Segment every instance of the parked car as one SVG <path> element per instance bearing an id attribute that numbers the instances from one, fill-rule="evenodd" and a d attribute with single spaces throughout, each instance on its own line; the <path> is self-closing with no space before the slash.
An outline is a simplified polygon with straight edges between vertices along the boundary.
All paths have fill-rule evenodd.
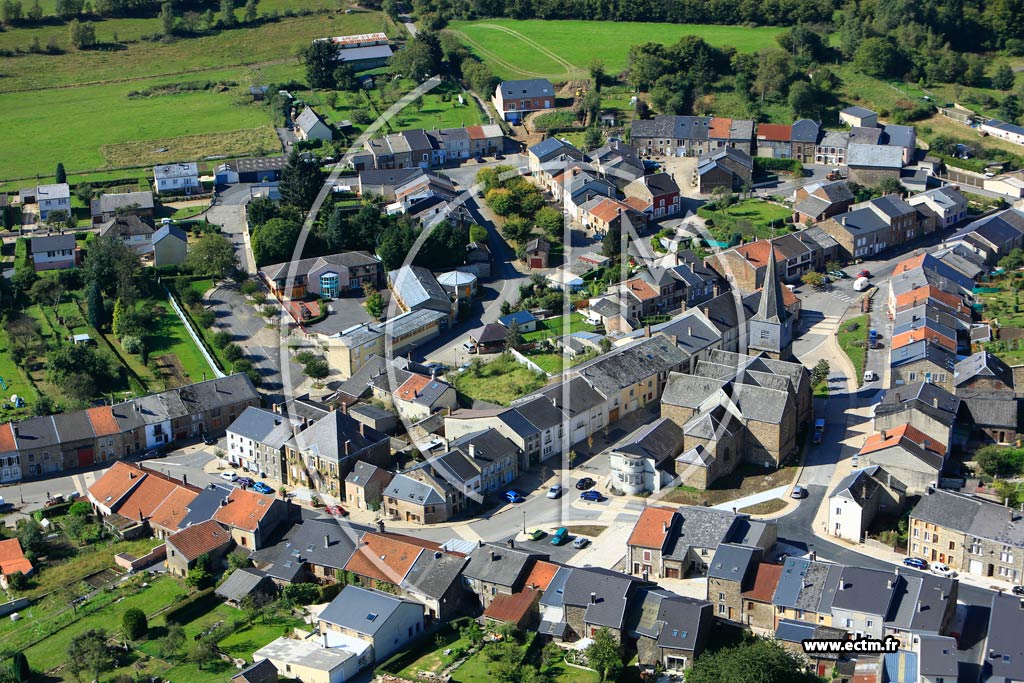
<path id="1" fill-rule="evenodd" d="M 52 497 L 48 498 L 44 504 L 44 507 L 51 507 L 57 505 L 63 504 L 65 501 L 65 497 L 59 494 Z"/>
<path id="2" fill-rule="evenodd" d="M 205 445 L 216 445 L 218 440 L 214 437 L 209 435 L 204 435 L 203 440 Z"/>
<path id="3" fill-rule="evenodd" d="M 255 480 L 249 477 L 237 477 L 234 482 L 239 486 L 243 488 L 247 488 L 251 487 L 255 484 Z"/>
<path id="4" fill-rule="evenodd" d="M 858 274 L 859 279 L 860 278 L 870 278 L 872 277 L 870 272 L 869 271 L 865 269 L 866 270 L 861 270 Z"/>
<path id="5" fill-rule="evenodd" d="M 807 496 L 807 489 L 801 485 L 795 485 L 791 493 L 791 498 L 796 499 L 802 499 Z"/>
<path id="6" fill-rule="evenodd" d="M 580 493 L 580 499 L 591 502 L 601 502 L 606 499 L 600 492 L 592 490 L 588 490 Z"/>
<path id="7" fill-rule="evenodd" d="M 584 477 L 577 481 L 575 485 L 576 489 L 581 490 L 587 490 L 593 487 L 596 482 L 592 479 L 588 477 Z"/>
<path id="8" fill-rule="evenodd" d="M 151 449 L 146 451 L 143 457 L 147 459 L 158 458 L 166 457 L 165 455 L 161 450 L 157 449 Z"/>
<path id="9" fill-rule="evenodd" d="M 908 557 L 903 559 L 903 564 L 906 566 L 922 570 L 926 569 L 928 565 L 927 561 L 921 558 L 912 557 Z"/>
<path id="10" fill-rule="evenodd" d="M 588 538 L 581 536 L 577 536 L 572 543 L 572 547 L 576 549 L 581 549 L 586 547 L 591 542 Z"/>
<path id="11" fill-rule="evenodd" d="M 337 516 L 344 517 L 348 515 L 346 510 L 340 506 L 336 505 L 330 505 L 325 507 L 325 512 L 333 516 Z"/>
<path id="12" fill-rule="evenodd" d="M 814 444 L 821 444 L 823 441 L 826 423 L 824 418 L 817 418 L 815 421 L 812 440 Z"/>
<path id="13" fill-rule="evenodd" d="M 568 540 L 568 530 L 564 527 L 560 527 L 553 533 L 550 541 L 551 545 L 558 546 L 565 544 Z"/>
<path id="14" fill-rule="evenodd" d="M 274 490 L 268 485 L 261 481 L 257 481 L 251 487 L 253 491 L 262 494 L 273 494 Z"/>
<path id="15" fill-rule="evenodd" d="M 560 497 L 563 492 L 563 488 L 561 484 L 555 484 L 549 488 L 547 494 L 547 498 L 552 499 L 556 499 Z"/>
<path id="16" fill-rule="evenodd" d="M 475 158 L 476 163 L 485 163 L 485 161 L 484 157 L 478 155 Z"/>
<path id="17" fill-rule="evenodd" d="M 505 497 L 508 502 L 513 503 L 518 503 L 524 501 L 525 499 L 518 491 L 510 490 L 505 493 Z"/>
<path id="18" fill-rule="evenodd" d="M 879 378 L 878 374 L 872 370 L 865 370 L 863 376 L 863 382 L 866 383 L 872 382 L 878 380 Z"/>
<path id="19" fill-rule="evenodd" d="M 446 372 L 449 368 L 445 364 L 441 363 L 433 362 L 435 363 L 430 363 L 424 366 L 431 374 L 435 375 L 440 374 Z"/>
<path id="20" fill-rule="evenodd" d="M 494 155 L 494 159 L 498 161 L 504 160 L 505 156 L 501 153 L 498 153 Z"/>
<path id="21" fill-rule="evenodd" d="M 229 482 L 234 482 L 238 479 L 238 475 L 232 471 L 225 471 L 220 473 L 220 477 L 225 480 Z"/>
<path id="22" fill-rule="evenodd" d="M 954 578 L 957 576 L 957 572 L 944 563 L 933 563 L 929 568 L 932 573 L 945 577 Z"/>
<path id="23" fill-rule="evenodd" d="M 1017 585 L 1012 588 L 1013 594 L 1020 596 L 1024 596 L 1024 585 Z"/>
<path id="24" fill-rule="evenodd" d="M 529 538 L 534 541 L 537 541 L 542 539 L 546 536 L 546 532 L 540 529 L 536 529 L 529 534 Z"/>

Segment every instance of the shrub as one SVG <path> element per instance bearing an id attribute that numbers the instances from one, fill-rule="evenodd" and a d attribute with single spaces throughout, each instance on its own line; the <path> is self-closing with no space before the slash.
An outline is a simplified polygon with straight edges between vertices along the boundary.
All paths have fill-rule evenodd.
<path id="1" fill-rule="evenodd" d="M 219 349 L 224 349 L 231 343 L 232 335 L 226 331 L 219 331 L 213 335 L 212 340 L 213 346 Z"/>
<path id="2" fill-rule="evenodd" d="M 130 608 L 123 613 L 122 620 L 122 628 L 124 636 L 129 640 L 137 640 L 145 636 L 148 631 L 148 622 L 145 614 L 139 608 Z"/>
<path id="3" fill-rule="evenodd" d="M 213 595 L 214 587 L 207 587 L 177 601 L 174 606 L 164 613 L 165 622 L 169 625 L 188 623 L 193 620 L 194 616 L 193 612 L 196 612 L 208 602 L 212 605 L 218 602 L 217 598 Z"/>
<path id="4" fill-rule="evenodd" d="M 122 346 L 127 353 L 138 355 L 143 353 L 145 346 L 143 340 L 137 336 L 127 335 L 120 341 Z"/>
<path id="5" fill-rule="evenodd" d="M 86 517 L 92 513 L 92 507 L 88 502 L 82 501 L 76 501 L 68 508 L 68 515 Z"/>
<path id="6" fill-rule="evenodd" d="M 235 343 L 230 343 L 224 347 L 223 352 L 225 359 L 232 363 L 240 359 L 243 355 L 242 347 Z"/>
<path id="7" fill-rule="evenodd" d="M 203 328 L 210 328 L 214 323 L 216 319 L 216 314 L 211 310 L 205 309 L 195 314 L 196 321 L 199 326 Z"/>
<path id="8" fill-rule="evenodd" d="M 181 295 L 182 302 L 187 306 L 192 306 L 201 301 L 201 294 L 193 288 L 186 286 Z"/>
<path id="9" fill-rule="evenodd" d="M 845 326 L 844 327 L 844 332 L 856 332 L 860 327 L 860 322 L 852 321 Z"/>

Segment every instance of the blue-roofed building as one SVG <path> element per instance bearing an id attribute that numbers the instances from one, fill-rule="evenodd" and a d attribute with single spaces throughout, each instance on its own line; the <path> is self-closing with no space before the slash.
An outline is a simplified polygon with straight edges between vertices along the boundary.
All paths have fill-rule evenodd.
<path id="1" fill-rule="evenodd" d="M 971 223 L 943 242 L 944 246 L 950 247 L 962 244 L 966 249 L 982 258 L 986 264 L 993 266 L 1004 256 L 1014 249 L 1024 247 L 1024 209 L 1012 208 L 985 217 Z"/>
<path id="2" fill-rule="evenodd" d="M 532 332 L 536 330 L 538 320 L 531 312 L 524 310 L 501 316 L 498 320 L 499 323 L 507 328 L 515 321 L 518 325 L 520 333 Z"/>
<path id="3" fill-rule="evenodd" d="M 877 113 L 860 106 L 851 106 L 839 112 L 839 120 L 852 128 L 859 127 L 873 127 L 877 126 L 878 118 Z"/>
<path id="4" fill-rule="evenodd" d="M 582 161 L 583 153 L 573 145 L 556 137 L 550 137 L 528 148 L 528 168 L 545 186 L 549 184 L 551 177 L 561 172 L 575 161 Z M 545 167 L 550 164 L 550 168 Z"/>
<path id="5" fill-rule="evenodd" d="M 982 131 L 991 135 L 1017 144 L 1024 145 L 1024 127 L 1009 123 L 996 119 L 992 119 L 980 125 Z"/>

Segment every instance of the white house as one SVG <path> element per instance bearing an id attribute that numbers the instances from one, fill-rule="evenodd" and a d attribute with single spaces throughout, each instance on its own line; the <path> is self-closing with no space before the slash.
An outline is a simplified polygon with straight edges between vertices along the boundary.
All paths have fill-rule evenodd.
<path id="1" fill-rule="evenodd" d="M 285 636 L 277 639 L 255 652 L 253 656 L 255 662 L 269 660 L 283 677 L 299 680 L 303 683 L 344 683 L 357 675 L 364 666 L 368 666 L 370 662 L 366 660 L 370 653 L 369 644 L 363 643 L 361 652 L 343 647 L 325 647 L 314 638 L 299 640 Z"/>
<path id="2" fill-rule="evenodd" d="M 1001 121 L 997 119 L 992 119 L 980 125 L 980 129 L 985 133 L 1017 144 L 1024 145 L 1024 127 Z"/>
<path id="3" fill-rule="evenodd" d="M 642 426 L 626 437 L 612 448 L 609 453 L 610 473 L 610 484 L 613 489 L 629 495 L 636 495 L 645 492 L 656 492 L 673 479 L 673 475 L 661 469 L 660 465 L 667 461 L 671 462 L 682 452 L 684 439 L 682 429 L 668 418 L 662 418 L 652 423 Z"/>
<path id="4" fill-rule="evenodd" d="M 57 184 L 41 185 L 37 187 L 36 198 L 40 219 L 45 221 L 51 211 L 58 210 L 65 211 L 70 217 L 71 213 L 70 190 L 68 183 L 59 183 Z"/>
<path id="5" fill-rule="evenodd" d="M 74 267 L 77 263 L 78 250 L 75 241 L 74 234 L 68 233 L 33 237 L 30 242 L 34 271 L 56 270 Z"/>
<path id="6" fill-rule="evenodd" d="M 304 110 L 295 118 L 294 125 L 296 136 L 301 140 L 323 140 L 328 141 L 333 139 L 333 131 L 315 111 L 307 105 Z"/>
<path id="7" fill-rule="evenodd" d="M 924 206 L 932 212 L 937 218 L 937 228 L 947 228 L 967 218 L 967 200 L 960 192 L 953 188 L 947 186 L 930 190 L 908 197 L 906 202 L 913 207 Z"/>
<path id="8" fill-rule="evenodd" d="M 195 162 L 160 165 L 154 166 L 155 189 L 157 193 L 188 194 L 199 190 L 200 186 L 198 166 Z"/>
<path id="9" fill-rule="evenodd" d="M 367 642 L 371 645 L 372 662 L 377 663 L 382 662 L 423 634 L 424 607 L 419 603 L 386 593 L 350 585 L 345 587 L 319 615 L 319 630 L 329 648 L 332 643 L 348 643 L 355 639 Z"/>
<path id="10" fill-rule="evenodd" d="M 983 188 L 988 191 L 999 193 L 1017 199 L 1024 198 L 1024 173 L 1016 171 L 984 180 Z"/>
<path id="11" fill-rule="evenodd" d="M 875 517 L 880 514 L 887 514 L 894 517 L 898 515 L 903 502 L 906 487 L 879 466 L 872 466 L 853 471 L 841 480 L 829 496 L 828 533 L 858 544 Z"/>

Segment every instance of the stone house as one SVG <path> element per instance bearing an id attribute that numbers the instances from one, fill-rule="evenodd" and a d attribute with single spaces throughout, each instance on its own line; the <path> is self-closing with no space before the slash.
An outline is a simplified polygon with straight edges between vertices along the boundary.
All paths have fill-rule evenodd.
<path id="1" fill-rule="evenodd" d="M 420 524 L 432 524 L 447 521 L 452 513 L 451 499 L 448 485 L 426 468 L 421 467 L 401 474 L 395 474 L 384 487 L 382 493 L 382 508 L 384 515 L 391 519 Z"/>
<path id="2" fill-rule="evenodd" d="M 221 503 L 212 518 L 228 529 L 234 542 L 243 548 L 251 550 L 258 550 L 270 544 L 279 527 L 288 522 L 291 512 L 291 503 L 270 496 L 239 488 L 233 490 Z"/>
<path id="3" fill-rule="evenodd" d="M 664 589 L 642 587 L 637 590 L 629 616 L 629 634 L 636 642 L 638 664 L 643 672 L 659 667 L 670 673 L 681 672 L 691 667 L 694 659 L 703 653 L 712 630 L 712 607 L 709 603 L 692 598 L 679 596 Z"/>
<path id="4" fill-rule="evenodd" d="M 628 635 L 626 631 L 628 606 L 641 582 L 632 576 L 597 567 L 573 568 L 564 586 L 563 597 L 565 620 L 568 627 L 568 635 L 562 640 L 574 640 L 578 638 L 593 638 L 599 629 L 606 629 L 617 641 L 624 641 Z"/>
<path id="5" fill-rule="evenodd" d="M 772 562 L 759 562 L 754 572 L 754 577 L 750 587 L 743 591 L 741 595 L 743 601 L 742 614 L 742 624 L 758 635 L 767 635 L 774 631 L 777 625 L 776 618 L 776 610 L 772 600 L 782 574 L 783 565 Z"/>
<path id="6" fill-rule="evenodd" d="M 222 526 L 213 520 L 209 520 L 188 527 L 168 537 L 165 541 L 167 550 L 166 565 L 171 575 L 184 578 L 202 556 L 206 556 L 214 568 L 218 567 L 227 553 L 234 545 L 231 534 Z"/>
<path id="7" fill-rule="evenodd" d="M 937 482 L 944 468 L 948 452 L 940 441 L 934 441 L 908 423 L 870 435 L 859 452 L 859 466 L 864 467 L 875 465 L 882 467 L 884 471 L 905 485 L 907 496 L 923 493 Z"/>
<path id="8" fill-rule="evenodd" d="M 762 554 L 762 548 L 730 544 L 719 544 L 707 570 L 707 599 L 714 607 L 714 614 L 717 619 L 737 623 L 743 623 L 744 592 L 752 588 Z"/>
<path id="9" fill-rule="evenodd" d="M 505 544 L 485 544 L 481 541 L 480 545 L 469 554 L 469 561 L 462 573 L 464 587 L 477 598 L 481 606 L 485 609 L 497 594 L 511 595 L 522 589 L 536 561 L 548 560 L 548 555 L 517 548 L 511 540 Z"/>
<path id="10" fill-rule="evenodd" d="M 349 506 L 362 510 L 376 510 L 382 505 L 384 489 L 390 482 L 394 475 L 382 468 L 367 462 L 357 461 L 345 480 L 345 501 Z"/>
<path id="11" fill-rule="evenodd" d="M 827 527 L 829 533 L 855 543 L 859 543 L 875 518 L 881 514 L 896 517 L 902 508 L 905 491 L 905 486 L 879 466 L 871 466 L 853 471 L 841 480 L 829 495 L 828 503 L 829 507 Z"/>

